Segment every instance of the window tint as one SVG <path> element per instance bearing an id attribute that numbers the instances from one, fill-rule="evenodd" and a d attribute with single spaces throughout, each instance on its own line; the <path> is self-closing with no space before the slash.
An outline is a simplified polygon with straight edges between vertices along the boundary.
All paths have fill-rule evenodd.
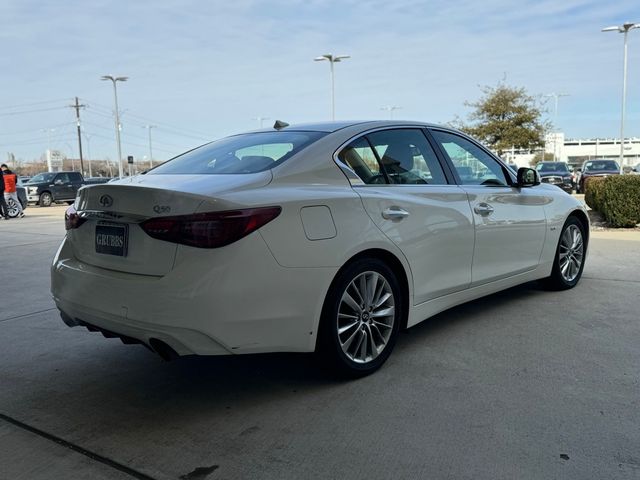
<path id="1" fill-rule="evenodd" d="M 65 184 L 70 183 L 70 182 L 68 174 L 64 173 L 65 174 L 58 174 L 55 179 L 55 182 L 61 182 Z"/>
<path id="2" fill-rule="evenodd" d="M 253 173 L 270 169 L 280 164 L 307 146 L 325 135 L 325 132 L 307 132 L 284 131 L 280 132 L 268 132 L 245 134 L 222 139 L 203 146 L 181 155 L 151 170 L 146 174 L 240 174 Z"/>
<path id="3" fill-rule="evenodd" d="M 422 131 L 417 129 L 400 129 L 396 130 L 385 130 L 366 135 L 373 146 L 382 166 L 382 170 L 386 173 L 390 183 L 399 184 L 425 184 L 442 185 L 447 183 L 443 170 L 434 152 Z"/>
<path id="4" fill-rule="evenodd" d="M 371 147 L 365 138 L 361 137 L 342 149 L 338 156 L 340 160 L 351 168 L 365 184 L 382 184 L 386 183 L 386 179 L 380 170 L 379 164 Z"/>
<path id="5" fill-rule="evenodd" d="M 81 174 L 77 172 L 71 172 L 73 173 L 69 173 L 70 181 L 73 182 L 80 182 L 82 179 Z"/>
<path id="6" fill-rule="evenodd" d="M 432 133 L 434 137 L 440 144 L 446 152 L 453 164 L 463 185 L 475 185 L 504 186 L 508 185 L 502 166 L 494 159 L 482 149 L 473 143 L 460 136 L 446 132 L 435 130 Z"/>

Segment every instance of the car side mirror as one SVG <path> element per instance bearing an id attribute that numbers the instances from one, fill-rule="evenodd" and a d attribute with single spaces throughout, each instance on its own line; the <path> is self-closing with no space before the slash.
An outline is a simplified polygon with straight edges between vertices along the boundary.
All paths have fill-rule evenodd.
<path id="1" fill-rule="evenodd" d="M 517 176 L 517 186 L 518 188 L 535 186 L 540 184 L 540 177 L 537 171 L 530 168 L 523 167 L 518 169 Z"/>

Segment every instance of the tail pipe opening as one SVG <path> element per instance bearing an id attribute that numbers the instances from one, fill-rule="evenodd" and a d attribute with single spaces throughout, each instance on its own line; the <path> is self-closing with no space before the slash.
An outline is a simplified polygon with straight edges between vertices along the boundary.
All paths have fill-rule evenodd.
<path id="1" fill-rule="evenodd" d="M 154 351 L 165 361 L 170 361 L 175 359 L 179 357 L 179 356 L 175 350 L 163 341 L 153 338 L 149 340 L 149 344 Z"/>

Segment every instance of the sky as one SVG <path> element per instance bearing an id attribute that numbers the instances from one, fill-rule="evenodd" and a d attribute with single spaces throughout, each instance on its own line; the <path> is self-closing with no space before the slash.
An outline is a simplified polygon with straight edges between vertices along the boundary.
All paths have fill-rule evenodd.
<path id="1" fill-rule="evenodd" d="M 100 79 L 101 75 L 128 76 L 130 80 L 118 84 L 123 156 L 132 155 L 140 162 L 150 156 L 147 125 L 151 125 L 153 157 L 162 161 L 198 145 L 230 134 L 260 128 L 259 116 L 267 127 L 276 119 L 292 123 L 330 120 L 330 79 L 328 62 L 313 62 L 314 58 L 325 53 L 346 54 L 352 57 L 335 65 L 336 120 L 389 119 L 385 106 L 398 106 L 393 118 L 444 123 L 469 115 L 465 102 L 479 99 L 482 86 L 503 82 L 537 96 L 553 93 L 570 94 L 560 98 L 557 119 L 550 100 L 545 116 L 570 138 L 619 137 L 621 112 L 623 35 L 615 32 L 601 33 L 602 27 L 640 21 L 638 1 L 544 0 L 514 2 L 510 0 L 392 0 L 269 0 L 216 0 L 94 1 L 4 0 L 0 1 L 0 49 L 3 67 L 0 76 L 0 159 L 4 162 L 9 151 L 24 162 L 40 158 L 48 147 L 78 159 L 75 110 L 69 107 L 77 96 L 85 107 L 80 110 L 85 157 L 116 159 L 113 85 Z M 628 88 L 625 136 L 640 137 L 640 28 L 628 34 Z"/>

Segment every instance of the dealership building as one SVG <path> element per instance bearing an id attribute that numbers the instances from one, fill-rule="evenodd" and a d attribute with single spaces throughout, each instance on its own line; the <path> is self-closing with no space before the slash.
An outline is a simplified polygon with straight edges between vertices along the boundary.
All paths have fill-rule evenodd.
<path id="1" fill-rule="evenodd" d="M 572 139 L 566 139 L 563 132 L 551 133 L 546 136 L 545 149 L 546 154 L 555 154 L 557 160 L 566 162 L 575 167 L 580 168 L 585 161 L 598 158 L 609 159 L 619 161 L 620 151 L 620 142 L 618 138 Z M 541 150 L 524 150 L 512 149 L 503 153 L 503 158 L 510 163 L 514 163 L 521 167 L 530 166 L 535 154 L 539 154 Z M 625 138 L 624 153 L 624 166 L 632 167 L 640 163 L 640 138 Z"/>

